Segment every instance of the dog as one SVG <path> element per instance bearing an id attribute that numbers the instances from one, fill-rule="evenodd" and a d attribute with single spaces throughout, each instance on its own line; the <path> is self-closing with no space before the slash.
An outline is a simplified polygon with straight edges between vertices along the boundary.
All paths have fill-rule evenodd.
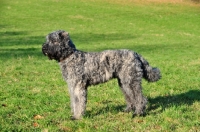
<path id="1" fill-rule="evenodd" d="M 119 86 L 124 94 L 127 106 L 124 111 L 127 112 L 133 111 L 133 115 L 144 115 L 147 103 L 147 99 L 143 96 L 141 83 L 143 78 L 150 82 L 156 82 L 161 78 L 160 69 L 151 67 L 147 61 L 143 57 L 137 53 L 133 51 L 125 49 L 115 50 L 107 50 L 100 52 L 85 52 L 78 50 L 70 38 L 69 33 L 63 30 L 59 30 L 48 34 L 46 37 L 46 42 L 42 46 L 42 51 L 45 56 L 52 60 L 56 60 L 59 64 L 64 79 L 68 85 L 70 96 L 72 119 L 81 119 L 84 114 L 86 108 L 87 98 L 87 90 L 88 86 L 103 83 L 113 78 L 117 79 Z"/>

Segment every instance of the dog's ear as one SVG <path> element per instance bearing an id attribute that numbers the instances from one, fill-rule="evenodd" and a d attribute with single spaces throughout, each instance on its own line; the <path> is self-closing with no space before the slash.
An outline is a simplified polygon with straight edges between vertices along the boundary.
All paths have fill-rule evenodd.
<path id="1" fill-rule="evenodd" d="M 64 31 L 61 31 L 59 34 L 59 35 L 62 40 L 65 39 L 69 38 L 69 33 Z"/>

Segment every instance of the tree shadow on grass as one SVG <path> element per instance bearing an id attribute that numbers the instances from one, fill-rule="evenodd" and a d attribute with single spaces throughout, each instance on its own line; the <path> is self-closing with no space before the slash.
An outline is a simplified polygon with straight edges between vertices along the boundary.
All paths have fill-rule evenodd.
<path id="1" fill-rule="evenodd" d="M 18 32 L 12 31 L 14 32 L 0 32 L 0 45 L 1 47 L 12 46 L 29 46 L 38 45 L 38 44 L 42 45 L 43 41 L 44 43 L 45 37 L 46 36 L 30 36 L 28 32 L 24 31 L 16 31 Z"/>
<path id="2" fill-rule="evenodd" d="M 44 41 L 44 37 L 42 36 L 31 36 L 27 35 L 30 33 L 23 31 L 16 31 L 18 32 L 12 31 L 14 32 L 0 32 L 0 56 L 1 60 L 5 61 L 14 58 L 21 58 L 30 56 L 34 56 L 38 57 L 42 56 L 42 54 L 41 49 L 35 47 L 42 45 L 43 41 Z"/>
<path id="3" fill-rule="evenodd" d="M 156 51 L 164 52 L 163 49 L 168 50 L 166 49 L 171 49 L 171 45 L 157 44 L 136 44 L 134 43 L 134 39 L 139 36 L 133 34 L 123 33 L 118 32 L 116 33 L 76 33 L 71 35 L 71 37 L 77 48 L 78 50 L 80 46 L 84 47 L 92 47 L 90 52 L 97 51 L 101 51 L 109 49 L 133 49 L 137 52 L 158 52 Z M 39 57 L 43 56 L 42 53 L 41 49 L 42 45 L 45 41 L 45 36 L 31 36 L 30 37 L 29 32 L 24 31 L 20 31 L 16 32 L 12 31 L 14 32 L 0 32 L 0 57 L 5 60 L 10 59 L 17 56 L 17 57 L 21 57 L 34 56 Z M 114 41 L 118 40 L 122 43 L 116 45 L 115 43 L 111 44 L 108 45 L 108 42 Z M 129 40 L 133 41 L 133 44 L 126 44 L 124 41 Z M 177 45 L 173 44 L 173 49 L 177 48 L 178 49 L 180 48 L 178 43 Z M 97 43 L 94 47 L 94 42 Z M 86 51 L 86 48 L 85 49 L 84 51 Z"/>
<path id="4" fill-rule="evenodd" d="M 75 45 L 77 40 L 78 44 L 80 42 L 88 43 L 88 45 L 91 41 L 94 42 L 92 41 L 96 42 L 103 41 L 107 42 L 105 41 L 121 40 L 127 40 L 134 39 L 139 36 L 137 36 L 134 34 L 122 33 L 119 32 L 115 33 L 80 33 L 70 34 L 70 35 L 72 39 L 73 41 L 74 39 Z"/>
<path id="5" fill-rule="evenodd" d="M 185 105 L 192 105 L 194 102 L 199 101 L 200 101 L 200 90 L 190 90 L 190 91 L 176 95 L 170 96 L 160 96 L 153 98 L 148 98 L 149 103 L 149 107 L 147 109 L 147 115 L 150 113 L 156 114 L 161 113 L 167 108 L 175 106 Z M 109 112 L 115 114 L 119 112 L 122 112 L 126 106 L 127 105 L 117 105 L 111 101 L 104 101 L 106 102 L 101 102 L 105 105 L 101 108 L 98 108 L 99 107 L 97 105 L 95 109 L 99 109 L 96 111 L 92 111 L 92 110 L 86 112 L 86 117 L 93 117 L 98 115 L 102 115 Z M 158 111 L 156 109 L 158 109 L 160 106 L 162 109 Z M 154 111 L 156 110 L 156 112 L 151 112 Z"/>
<path id="6" fill-rule="evenodd" d="M 0 32 L 0 46 L 3 48 L 0 48 L 0 57 L 4 60 L 6 60 L 17 57 L 37 56 L 43 56 L 40 48 L 34 48 L 37 46 L 41 46 L 41 48 L 45 40 L 45 36 L 31 36 L 30 37 L 29 32 L 23 31 L 9 31 L 5 32 Z M 92 46 L 92 43 L 90 42 L 99 42 L 103 44 L 104 42 L 116 40 L 124 40 L 133 39 L 136 37 L 135 36 L 131 34 L 113 33 L 105 33 L 107 34 L 101 33 L 98 34 L 94 33 L 76 33 L 71 35 L 73 36 L 71 37 L 75 44 L 77 48 L 82 44 L 86 45 L 87 46 Z M 99 46 L 98 50 L 105 50 L 106 47 Z"/>
<path id="7" fill-rule="evenodd" d="M 0 56 L 1 60 L 5 61 L 11 59 L 16 58 L 14 59 L 19 58 L 29 57 L 31 56 L 38 57 L 42 57 L 43 55 L 40 49 L 36 48 L 23 48 L 25 49 L 21 48 L 14 49 L 10 48 L 12 49 L 5 49 L 1 50 L 0 48 Z"/>

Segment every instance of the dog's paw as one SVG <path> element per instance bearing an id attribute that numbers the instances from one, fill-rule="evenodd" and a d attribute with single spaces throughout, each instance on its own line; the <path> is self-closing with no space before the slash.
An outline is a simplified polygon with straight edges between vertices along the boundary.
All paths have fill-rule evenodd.
<path id="1" fill-rule="evenodd" d="M 71 116 L 70 119 L 73 120 L 79 120 L 73 116 Z"/>
<path id="2" fill-rule="evenodd" d="M 132 111 L 133 110 L 132 107 L 126 107 L 123 111 L 123 112 L 128 113 Z"/>
<path id="3" fill-rule="evenodd" d="M 132 116 L 132 118 L 136 117 L 137 116 L 145 117 L 147 115 L 146 112 L 137 112 L 135 111 Z"/>
<path id="4" fill-rule="evenodd" d="M 82 118 L 78 117 L 72 116 L 69 118 L 72 120 L 80 120 Z"/>

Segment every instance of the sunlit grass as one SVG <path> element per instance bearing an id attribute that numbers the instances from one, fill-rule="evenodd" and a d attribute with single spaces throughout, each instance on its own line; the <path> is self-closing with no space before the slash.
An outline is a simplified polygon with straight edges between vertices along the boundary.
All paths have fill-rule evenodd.
<path id="1" fill-rule="evenodd" d="M 22 0 L 20 1 L 3 1 L 0 7 L 0 79 L 0 131 L 7 131 L 97 131 L 198 131 L 200 128 L 200 83 L 200 57 L 199 53 L 200 45 L 200 9 L 198 4 L 190 3 L 184 1 L 180 2 L 162 2 L 155 0 L 148 2 L 130 0 L 126 2 L 119 0 L 114 1 L 72 0 L 65 1 L 61 0 L 41 1 L 36 0 L 28 1 Z M 78 49 L 86 51 L 101 51 L 107 49 L 131 49 L 141 54 L 149 61 L 151 65 L 159 67 L 162 73 L 162 78 L 159 82 L 153 83 L 148 83 L 143 80 L 143 91 L 149 102 L 147 108 L 147 115 L 144 117 L 136 117 L 132 118 L 132 113 L 123 113 L 125 102 L 116 80 L 112 80 L 104 84 L 89 87 L 87 109 L 84 118 L 78 121 L 70 121 L 70 104 L 67 86 L 61 75 L 59 66 L 56 61 L 51 61 L 41 54 L 41 45 L 45 40 L 45 36 L 50 32 L 58 29 L 62 29 L 69 32 L 73 41 Z"/>

